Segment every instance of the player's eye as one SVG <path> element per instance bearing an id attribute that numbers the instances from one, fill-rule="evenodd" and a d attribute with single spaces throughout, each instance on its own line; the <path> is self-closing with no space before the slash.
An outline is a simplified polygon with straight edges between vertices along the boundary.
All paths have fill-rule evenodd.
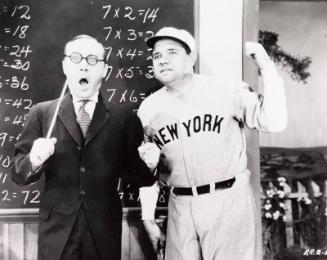
<path id="1" fill-rule="evenodd" d="M 161 55 L 157 53 L 153 55 L 153 60 L 156 60 L 160 58 L 161 56 Z"/>
<path id="2" fill-rule="evenodd" d="M 169 56 L 173 56 L 178 54 L 179 53 L 175 50 L 171 50 L 168 52 Z"/>

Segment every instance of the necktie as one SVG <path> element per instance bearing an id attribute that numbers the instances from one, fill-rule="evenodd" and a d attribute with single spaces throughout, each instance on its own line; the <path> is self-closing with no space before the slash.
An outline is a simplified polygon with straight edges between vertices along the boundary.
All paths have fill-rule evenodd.
<path id="1" fill-rule="evenodd" d="M 85 106 L 88 102 L 88 100 L 83 100 L 79 102 L 83 103 L 82 104 L 79 109 L 79 112 L 77 117 L 77 121 L 79 124 L 84 137 L 85 139 L 91 120 L 90 115 L 86 112 L 85 107 Z"/>

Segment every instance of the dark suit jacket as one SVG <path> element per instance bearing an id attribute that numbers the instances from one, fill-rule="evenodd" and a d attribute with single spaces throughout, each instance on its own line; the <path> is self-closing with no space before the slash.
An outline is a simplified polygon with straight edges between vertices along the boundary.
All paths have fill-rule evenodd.
<path id="1" fill-rule="evenodd" d="M 112 104 L 106 106 L 102 101 L 101 95 L 96 106 L 91 124 L 84 142 L 81 131 L 76 121 L 71 95 L 67 94 L 62 101 L 52 136 L 58 138 L 54 153 L 46 162 L 40 171 L 32 173 L 29 157 L 29 152 L 35 139 L 46 136 L 58 100 L 54 100 L 40 103 L 34 106 L 30 112 L 20 139 L 15 148 L 15 156 L 12 167 L 12 180 L 19 185 L 24 185 L 34 182 L 40 178 L 43 171 L 45 175 L 45 187 L 41 199 L 39 216 L 40 220 L 39 229 L 39 259 L 59 259 L 65 244 L 68 238 L 79 208 L 83 204 L 100 253 L 101 259 L 120 259 L 121 245 L 121 233 L 122 209 L 120 200 L 116 190 L 118 177 L 127 177 L 128 181 L 144 185 L 151 185 L 154 181 L 146 166 L 138 156 L 137 148 L 141 143 L 143 136 L 142 126 L 136 115 L 129 111 Z"/>

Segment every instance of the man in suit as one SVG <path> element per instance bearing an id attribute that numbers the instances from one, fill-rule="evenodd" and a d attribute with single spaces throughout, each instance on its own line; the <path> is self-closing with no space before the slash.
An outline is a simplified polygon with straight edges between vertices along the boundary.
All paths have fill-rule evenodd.
<path id="1" fill-rule="evenodd" d="M 142 185 L 152 185 L 154 180 L 147 167 L 139 157 L 137 149 L 141 144 L 143 136 L 143 130 L 140 122 L 134 114 L 126 109 L 112 104 L 105 104 L 99 92 L 102 80 L 106 76 L 107 66 L 104 61 L 105 53 L 103 45 L 93 38 L 87 35 L 78 35 L 66 44 L 64 56 L 62 63 L 63 71 L 66 76 L 70 93 L 63 97 L 51 138 L 45 138 L 57 104 L 60 100 L 53 100 L 40 103 L 34 106 L 29 113 L 22 135 L 15 147 L 15 157 L 12 164 L 12 180 L 19 185 L 26 185 L 37 181 L 43 172 L 45 176 L 45 187 L 40 201 L 39 224 L 38 259 L 43 260 L 69 259 L 70 260 L 85 259 L 121 260 L 121 235 L 122 207 L 117 191 L 117 178 L 122 177 L 127 177 L 128 181 Z"/>

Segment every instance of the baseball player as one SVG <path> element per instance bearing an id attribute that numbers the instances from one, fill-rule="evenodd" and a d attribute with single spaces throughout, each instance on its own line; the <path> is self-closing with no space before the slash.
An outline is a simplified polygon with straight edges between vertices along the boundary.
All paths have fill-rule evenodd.
<path id="1" fill-rule="evenodd" d="M 154 76 L 165 86 L 144 100 L 139 109 L 138 114 L 145 130 L 146 138 L 156 145 L 161 154 L 158 165 L 153 154 L 149 154 L 145 148 L 140 150 L 141 157 L 151 169 L 156 168 L 159 181 L 170 188 L 168 211 L 168 221 L 165 260 L 210 260 L 214 259 L 225 260 L 254 260 L 262 258 L 258 243 L 257 229 L 255 219 L 257 215 L 254 198 L 249 181 L 250 172 L 247 168 L 246 146 L 244 130 L 246 126 L 252 129 L 275 132 L 283 130 L 286 126 L 287 121 L 286 102 L 282 80 L 278 75 L 274 65 L 261 45 L 252 41 L 245 44 L 246 53 L 254 58 L 260 70 L 264 84 L 264 97 L 252 91 L 246 83 L 233 81 L 219 77 L 197 75 L 192 72 L 196 57 L 195 40 L 189 32 L 171 27 L 164 27 L 155 36 L 147 40 L 147 44 L 152 50 Z M 140 188 L 140 196 L 142 207 L 142 220 L 155 248 L 161 232 L 154 221 L 154 213 L 159 190 L 158 183 L 151 187 Z"/>

